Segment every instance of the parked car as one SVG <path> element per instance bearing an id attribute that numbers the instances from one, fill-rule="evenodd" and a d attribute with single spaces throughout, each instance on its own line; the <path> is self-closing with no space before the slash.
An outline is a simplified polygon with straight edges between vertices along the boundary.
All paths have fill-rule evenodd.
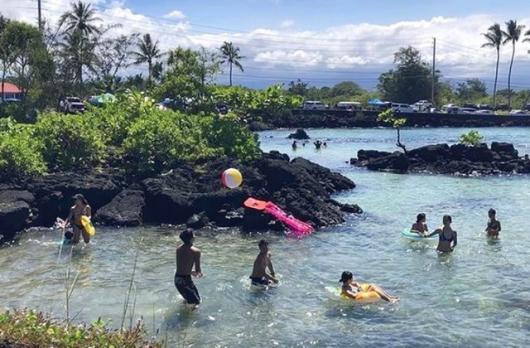
<path id="1" fill-rule="evenodd" d="M 460 107 L 454 104 L 449 104 L 442 106 L 442 112 L 450 114 L 455 114 L 459 112 Z"/>
<path id="2" fill-rule="evenodd" d="M 320 101 L 304 101 L 302 108 L 302 109 L 307 110 L 323 110 L 327 109 L 328 106 Z"/>
<path id="3" fill-rule="evenodd" d="M 512 115 L 521 116 L 530 116 L 530 111 L 526 110 L 513 110 L 508 114 Z"/>
<path id="4" fill-rule="evenodd" d="M 494 111 L 487 109 L 482 109 L 475 111 L 476 114 L 487 115 L 493 115 L 495 114 Z"/>
<path id="5" fill-rule="evenodd" d="M 461 109 L 460 107 L 457 113 L 462 114 L 475 114 L 477 110 L 475 108 L 463 107 Z"/>
<path id="6" fill-rule="evenodd" d="M 408 104 L 395 103 L 391 103 L 391 108 L 397 113 L 413 113 L 415 112 L 413 108 Z"/>
<path id="7" fill-rule="evenodd" d="M 472 109 L 476 110 L 478 109 L 477 105 L 469 103 L 465 103 L 461 106 L 464 108 L 468 109 Z"/>
<path id="8" fill-rule="evenodd" d="M 426 100 L 420 100 L 412 105 L 414 111 L 419 112 L 430 112 L 431 108 L 433 108 L 433 104 L 430 102 Z"/>
<path id="9" fill-rule="evenodd" d="M 357 111 L 362 109 L 362 106 L 360 102 L 356 102 L 344 101 L 345 102 L 341 102 L 337 103 L 336 108 L 337 109 L 351 111 Z"/>
<path id="10" fill-rule="evenodd" d="M 81 113 L 85 111 L 85 107 L 83 102 L 82 102 L 80 98 L 76 97 L 67 97 L 60 101 L 60 105 L 61 111 L 65 112 L 66 113 L 76 113 L 80 112 Z"/>
<path id="11" fill-rule="evenodd" d="M 530 103 L 528 103 L 525 108 L 525 110 L 530 111 Z"/>
<path id="12" fill-rule="evenodd" d="M 478 104 L 476 105 L 477 109 L 482 110 L 493 110 L 492 106 L 491 106 L 488 104 Z"/>

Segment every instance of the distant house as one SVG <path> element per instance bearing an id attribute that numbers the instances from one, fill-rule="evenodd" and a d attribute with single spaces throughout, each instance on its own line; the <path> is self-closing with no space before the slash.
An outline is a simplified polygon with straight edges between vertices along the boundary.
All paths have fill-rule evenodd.
<path id="1" fill-rule="evenodd" d="M 3 88 L 3 99 L 2 96 L 2 87 L 0 82 L 0 103 L 2 99 L 7 100 L 22 100 L 23 96 L 23 91 L 17 86 L 11 83 L 7 82 L 5 82 Z"/>

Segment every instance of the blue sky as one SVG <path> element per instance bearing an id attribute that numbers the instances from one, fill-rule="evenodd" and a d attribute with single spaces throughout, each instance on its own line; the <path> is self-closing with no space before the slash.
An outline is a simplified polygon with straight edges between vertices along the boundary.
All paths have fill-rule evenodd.
<path id="1" fill-rule="evenodd" d="M 411 45 L 419 49 L 425 60 L 430 62 L 432 58 L 432 38 L 437 37 L 437 66 L 446 80 L 456 84 L 472 77 L 482 78 L 490 88 L 493 84 L 495 50 L 480 48 L 484 40 L 481 34 L 494 22 L 504 25 L 505 20 L 516 19 L 530 28 L 530 1 L 514 0 L 501 1 L 481 0 L 405 1 L 375 0 L 371 1 L 321 0 L 182 0 L 172 1 L 150 0 L 84 0 L 92 3 L 105 23 L 121 23 L 121 28 L 113 30 L 115 34 L 150 33 L 166 51 L 179 46 L 215 50 L 225 41 L 231 41 L 242 49 L 244 72 L 236 72 L 234 80 L 238 83 L 259 88 L 277 82 L 287 83 L 299 77 L 313 85 L 331 85 L 342 80 L 354 80 L 370 90 L 376 87 L 378 75 L 392 67 L 393 54 L 401 47 Z M 530 88 L 530 43 L 520 42 L 517 47 L 512 83 L 515 88 Z M 35 22 L 35 0 L 2 0 L 2 12 L 13 18 Z M 49 22 L 54 22 L 70 5 L 70 0 L 42 0 L 44 15 Z M 507 73 L 511 50 L 507 45 L 502 49 L 498 88 L 507 88 Z M 137 72 L 144 73 L 146 68 L 135 68 Z"/>

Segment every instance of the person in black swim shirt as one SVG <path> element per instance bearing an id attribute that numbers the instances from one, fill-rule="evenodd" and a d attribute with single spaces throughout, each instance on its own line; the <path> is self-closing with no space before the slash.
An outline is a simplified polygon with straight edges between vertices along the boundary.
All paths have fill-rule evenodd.
<path id="1" fill-rule="evenodd" d="M 496 213 L 495 209 L 490 209 L 488 212 L 489 222 L 488 220 L 487 226 L 485 230 L 487 234 L 488 238 L 489 237 L 497 239 L 501 230 L 501 225 L 500 221 L 496 219 Z"/>
<path id="2" fill-rule="evenodd" d="M 200 260 L 201 250 L 193 246 L 194 235 L 192 229 L 187 229 L 180 234 L 183 244 L 176 249 L 176 271 L 174 279 L 175 286 L 187 303 L 195 306 L 196 307 L 200 304 L 201 299 L 197 289 L 192 280 L 192 276 L 199 278 L 203 276 L 201 269 Z"/>
<path id="3" fill-rule="evenodd" d="M 271 259 L 271 254 L 268 247 L 268 242 L 262 239 L 258 244 L 260 251 L 254 263 L 252 273 L 250 277 L 252 285 L 260 286 L 264 285 L 266 286 L 271 284 L 271 282 L 278 283 L 278 281 L 275 277 L 275 274 Z M 267 267 L 270 273 L 269 275 L 267 272 Z"/>
<path id="4" fill-rule="evenodd" d="M 437 251 L 444 253 L 453 251 L 457 244 L 457 232 L 453 230 L 451 226 L 452 220 L 451 216 L 445 215 L 443 218 L 443 226 L 437 229 L 425 237 L 429 237 L 439 234 L 439 241 Z"/>

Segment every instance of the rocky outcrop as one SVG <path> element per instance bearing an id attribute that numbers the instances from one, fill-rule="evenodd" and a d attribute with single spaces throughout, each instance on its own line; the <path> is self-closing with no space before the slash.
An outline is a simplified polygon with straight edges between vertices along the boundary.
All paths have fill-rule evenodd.
<path id="1" fill-rule="evenodd" d="M 30 224 L 33 216 L 31 209 L 31 206 L 34 201 L 34 197 L 30 192 L 23 190 L 5 190 L 0 192 L 0 242 L 12 239 L 14 237 L 15 233 L 21 230 Z"/>
<path id="2" fill-rule="evenodd" d="M 493 142 L 489 148 L 486 144 L 479 144 L 475 146 L 468 146 L 461 144 L 448 145 L 442 144 L 430 145 L 411 150 L 406 153 L 396 152 L 392 153 L 388 152 L 360 150 L 356 159 L 351 159 L 351 164 L 377 171 L 387 171 L 399 173 L 412 172 L 422 172 L 459 175 L 485 175 L 508 174 L 530 174 L 530 160 L 526 157 L 519 157 L 517 151 L 512 144 Z"/>
<path id="3" fill-rule="evenodd" d="M 288 137 L 288 139 L 305 140 L 311 139 L 307 133 L 304 129 L 298 128 L 295 132 L 290 134 Z"/>
<path id="4" fill-rule="evenodd" d="M 110 173 L 87 174 L 71 173 L 58 173 L 41 177 L 17 187 L 4 184 L 0 187 L 0 233 L 5 233 L 5 239 L 11 238 L 15 232 L 29 226 L 52 226 L 57 217 L 66 217 L 72 204 L 72 196 L 77 193 L 83 194 L 91 204 L 95 223 L 114 226 L 137 226 L 144 223 L 159 224 L 185 224 L 193 229 L 207 226 L 230 227 L 239 226 L 250 231 L 282 228 L 280 224 L 260 212 L 243 208 L 243 202 L 250 197 L 274 202 L 289 213 L 318 227 L 344 222 L 344 213 L 361 213 L 361 209 L 354 205 L 346 205 L 335 201 L 330 196 L 339 191 L 352 189 L 356 186 L 351 180 L 326 168 L 301 158 L 292 160 L 286 155 L 273 151 L 252 162 L 241 162 L 235 159 L 223 158 L 200 163 L 182 164 L 167 173 L 138 181 L 133 178 L 124 179 L 121 175 Z M 235 189 L 229 189 L 222 186 L 219 176 L 222 171 L 229 167 L 239 168 L 244 178 L 243 186 Z"/>

